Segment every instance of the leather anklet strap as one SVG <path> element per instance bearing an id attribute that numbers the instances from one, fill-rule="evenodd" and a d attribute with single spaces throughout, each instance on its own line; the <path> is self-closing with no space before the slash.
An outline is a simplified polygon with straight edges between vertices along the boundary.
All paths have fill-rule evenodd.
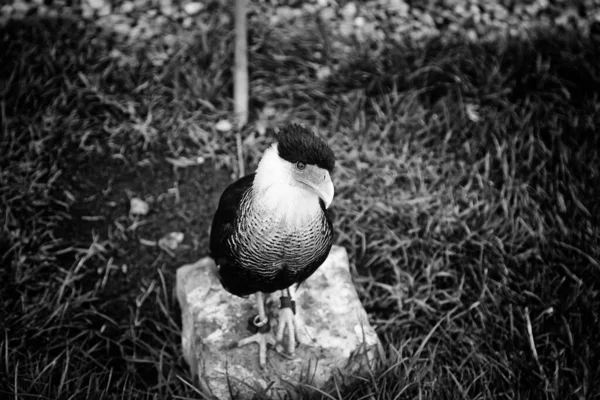
<path id="1" fill-rule="evenodd" d="M 280 299 L 280 309 L 289 308 L 291 308 L 293 313 L 296 314 L 296 305 L 295 301 L 290 298 L 292 297 L 286 296 L 281 296 Z"/>

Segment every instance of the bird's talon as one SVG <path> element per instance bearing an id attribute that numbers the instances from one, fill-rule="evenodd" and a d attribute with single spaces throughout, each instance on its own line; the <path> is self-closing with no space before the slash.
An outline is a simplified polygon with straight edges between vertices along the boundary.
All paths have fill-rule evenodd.
<path id="1" fill-rule="evenodd" d="M 275 348 L 275 349 L 280 355 L 289 360 L 293 360 L 295 357 L 295 352 L 287 352 L 284 348 L 280 343 L 278 343 Z"/>
<path id="2" fill-rule="evenodd" d="M 276 343 L 271 333 L 263 333 L 259 332 L 252 335 L 252 336 L 245 338 L 233 343 L 230 348 L 236 348 L 245 346 L 249 344 L 254 343 L 258 344 L 259 348 L 259 364 L 262 369 L 266 364 L 266 359 L 267 351 L 268 347 L 273 347 Z"/>

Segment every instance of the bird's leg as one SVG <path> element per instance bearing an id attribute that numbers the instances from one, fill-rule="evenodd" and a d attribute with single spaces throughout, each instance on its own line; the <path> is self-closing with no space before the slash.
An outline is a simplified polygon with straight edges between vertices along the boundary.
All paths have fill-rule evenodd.
<path id="1" fill-rule="evenodd" d="M 298 334 L 297 329 L 298 328 L 295 316 L 296 312 L 296 307 L 295 302 L 292 298 L 289 288 L 281 291 L 279 317 L 276 338 L 277 343 L 276 350 L 281 354 L 285 356 L 293 357 L 295 352 L 296 342 Z M 284 353 L 282 344 L 286 326 L 287 328 L 287 345 Z"/>
<path id="2" fill-rule="evenodd" d="M 270 323 L 265 311 L 264 296 L 262 292 L 256 292 L 256 299 L 258 311 L 258 315 L 251 318 L 249 322 L 249 328 L 254 334 L 247 338 L 241 340 L 236 343 L 234 347 L 240 347 L 252 343 L 257 343 L 259 346 L 259 363 L 262 368 L 266 363 L 267 344 L 274 346 L 276 342 L 270 332 Z"/>

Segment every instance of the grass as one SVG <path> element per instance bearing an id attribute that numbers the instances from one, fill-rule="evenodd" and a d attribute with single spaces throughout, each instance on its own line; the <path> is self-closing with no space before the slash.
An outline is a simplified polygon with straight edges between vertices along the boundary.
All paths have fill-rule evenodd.
<path id="1" fill-rule="evenodd" d="M 449 398 L 564 399 L 598 398 L 594 388 L 600 380 L 598 314 L 600 308 L 599 161 L 599 45 L 576 33 L 541 32 L 532 39 L 488 44 L 432 41 L 417 45 L 390 42 L 354 43 L 348 50 L 310 19 L 268 27 L 258 15 L 252 22 L 251 63 L 252 123 L 244 133 L 246 164 L 251 170 L 270 138 L 253 130 L 260 122 L 272 127 L 293 120 L 310 125 L 326 137 L 337 154 L 335 215 L 336 241 L 349 250 L 357 289 L 387 352 L 373 375 L 330 397 L 349 399 Z M 176 267 L 206 254 L 208 224 L 221 191 L 236 173 L 235 138 L 216 131 L 214 125 L 231 111 L 231 40 L 216 16 L 195 39 L 178 43 L 167 65 L 154 65 L 151 55 L 161 44 L 132 49 L 89 27 L 63 20 L 27 20 L 2 27 L 0 186 L 2 226 L 1 240 L 0 391 L 14 398 L 198 398 L 181 355 L 179 310 L 172 292 Z M 141 243 L 175 230 L 186 233 L 185 246 L 173 255 Z M 143 197 L 153 210 L 144 219 L 128 215 L 129 197 Z M 177 169 L 166 159 L 203 157 L 204 165 Z M 315 65 L 325 62 L 337 71 L 325 81 L 315 80 Z"/>

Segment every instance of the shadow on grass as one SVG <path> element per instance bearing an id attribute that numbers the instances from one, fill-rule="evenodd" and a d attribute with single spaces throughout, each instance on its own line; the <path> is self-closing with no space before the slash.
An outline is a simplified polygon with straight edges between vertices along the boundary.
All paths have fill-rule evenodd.
<path id="1" fill-rule="evenodd" d="M 291 117 L 314 123 L 331 132 L 329 141 L 338 155 L 335 211 L 338 242 L 352 252 L 360 295 L 387 345 L 388 357 L 375 375 L 339 398 L 391 398 L 400 395 L 410 398 L 563 398 L 591 396 L 592 383 L 599 380 L 598 316 L 599 249 L 598 94 L 600 90 L 598 44 L 574 34 L 542 34 L 538 39 L 489 45 L 433 42 L 415 48 L 388 43 L 377 57 L 360 48 L 339 60 L 342 68 L 325 83 L 310 78 L 310 62 L 289 56 L 283 69 L 270 53 L 309 57 L 321 49 L 318 30 L 303 29 L 294 40 L 256 28 L 266 38 L 251 59 L 255 105 L 274 105 Z M 234 165 L 233 138 L 210 131 L 211 122 L 226 115 L 232 57 L 216 32 L 178 53 L 171 64 L 156 68 L 142 52 L 125 59 L 112 56 L 111 38 L 77 22 L 62 19 L 11 23 L 1 31 L 2 139 L 0 146 L 0 175 L 3 221 L 0 300 L 2 306 L 0 391 L 25 396 L 105 398 L 111 394 L 126 393 L 127 399 L 197 395 L 179 379 L 187 373 L 180 352 L 179 311 L 172 295 L 174 268 L 206 253 L 207 223 L 230 176 L 214 167 Z M 151 243 L 172 230 L 185 232 L 184 246 L 171 255 Z M 207 163 L 175 171 L 165 158 L 202 154 Z M 130 196 L 145 198 L 152 210 L 143 218 L 128 215 Z M 258 154 L 264 142 L 259 140 L 247 150 Z"/>
<path id="2" fill-rule="evenodd" d="M 182 149 L 173 149 L 171 138 L 194 118 L 180 114 L 159 120 L 165 114 L 151 113 L 156 101 L 151 83 L 159 71 L 140 55 L 137 61 L 122 65 L 110 56 L 109 37 L 77 21 L 45 19 L 11 23 L 2 29 L 2 116 L 3 138 L 0 148 L 3 211 L 2 260 L 2 348 L 8 362 L 2 368 L 1 390 L 6 394 L 42 395 L 54 398 L 90 391 L 89 399 L 125 391 L 130 398 L 141 398 L 153 392 L 167 396 L 175 385 L 178 394 L 193 393 L 174 376 L 188 373 L 180 354 L 179 310 L 172 294 L 176 267 L 207 254 L 207 231 L 218 196 L 231 178 L 208 161 L 203 165 L 177 169 L 164 158 L 182 155 Z M 172 230 L 185 233 L 185 241 L 171 255 L 155 243 Z M 147 216 L 129 216 L 129 198 L 140 197 L 151 205 Z"/>
<path id="3" fill-rule="evenodd" d="M 343 245 L 355 249 L 358 280 L 366 287 L 362 299 L 390 345 L 395 347 L 387 377 L 376 379 L 378 385 L 390 384 L 396 377 L 393 391 L 404 392 L 408 398 L 479 398 L 575 398 L 591 396 L 600 371 L 592 361 L 600 352 L 598 331 L 582 321 L 599 321 L 597 312 L 600 275 L 600 209 L 596 200 L 600 196 L 599 119 L 600 72 L 595 61 L 600 54 L 600 43 L 571 32 L 540 32 L 533 40 L 483 44 L 429 42 L 424 48 L 390 46 L 377 61 L 368 56 L 349 65 L 329 83 L 330 91 L 361 92 L 342 115 L 361 115 L 354 120 L 363 136 L 371 138 L 378 132 L 379 140 L 358 148 L 358 154 L 373 153 L 367 169 L 354 163 L 359 176 L 343 175 L 352 181 L 337 194 L 350 196 L 354 205 L 340 213 Z M 370 192 L 386 199 L 385 207 L 363 200 L 364 195 L 354 195 L 359 181 L 376 187 Z M 392 149 L 395 159 L 380 160 L 388 154 L 372 149 Z M 373 393 L 371 381 L 357 396 Z M 358 141 L 348 141 L 345 151 L 351 151 Z"/>

